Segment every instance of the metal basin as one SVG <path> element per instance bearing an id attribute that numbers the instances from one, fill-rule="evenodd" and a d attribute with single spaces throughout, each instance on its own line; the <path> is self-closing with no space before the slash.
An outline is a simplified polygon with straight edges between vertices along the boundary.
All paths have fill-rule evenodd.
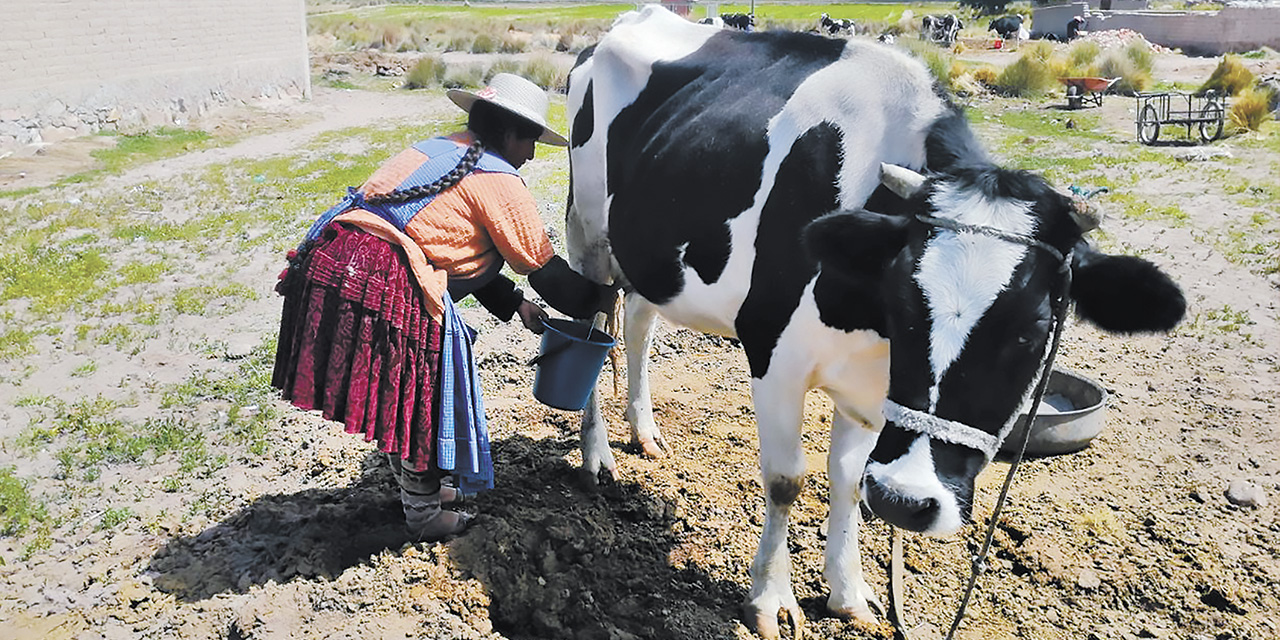
<path id="1" fill-rule="evenodd" d="M 1026 454 L 1036 456 L 1058 455 L 1078 451 L 1086 447 L 1104 429 L 1104 408 L 1108 394 L 1097 382 L 1063 369 L 1053 369 L 1027 444 Z M 1001 454 L 1014 456 L 1026 429 L 1027 416 L 1024 412 L 1002 445 Z"/>

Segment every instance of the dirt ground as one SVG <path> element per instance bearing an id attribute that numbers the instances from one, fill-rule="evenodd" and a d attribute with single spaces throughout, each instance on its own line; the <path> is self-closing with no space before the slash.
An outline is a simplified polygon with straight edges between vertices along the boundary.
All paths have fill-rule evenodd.
<path id="1" fill-rule="evenodd" d="M 662 324 L 655 342 L 652 369 L 656 415 L 672 450 L 668 459 L 647 460 L 631 447 L 623 415 L 624 390 L 603 384 L 621 480 L 593 489 L 578 477 L 577 414 L 546 408 L 531 398 L 532 372 L 524 362 L 537 351 L 537 337 L 469 308 L 466 320 L 475 326 L 492 432 L 497 486 L 467 507 L 479 516 L 470 532 L 445 544 L 413 544 L 405 539 L 394 482 L 371 447 L 312 415 L 284 408 L 268 455 L 238 457 L 207 481 L 226 501 L 207 518 L 165 519 L 145 527 L 146 517 L 107 531 L 67 527 L 56 531 L 51 547 L 20 561 L 18 540 L 0 539 L 0 638 L 427 638 L 723 639 L 755 637 L 739 621 L 763 511 L 746 358 L 729 341 Z M 1182 159 L 1133 181 L 1127 192 L 1160 205 L 1175 204 L 1190 217 L 1182 224 L 1110 214 L 1099 237 L 1106 248 L 1144 254 L 1178 279 L 1190 301 L 1187 322 L 1170 336 L 1113 337 L 1074 323 L 1065 336 L 1059 364 L 1099 381 L 1110 393 L 1104 433 L 1080 453 L 1028 461 L 1022 466 L 997 531 L 990 571 L 982 579 L 958 638 L 1264 640 L 1280 637 L 1280 361 L 1277 278 L 1240 263 L 1212 239 L 1217 231 L 1255 216 L 1280 217 L 1275 200 L 1243 201 L 1223 189 L 1221 173 L 1275 188 L 1280 162 L 1272 152 L 1225 140 L 1206 148 L 1172 145 L 1153 149 Z M 146 181 L 176 180 L 200 167 L 299 146 L 326 131 L 389 119 L 445 113 L 452 107 L 442 98 L 318 88 L 309 104 L 270 106 L 226 121 L 265 129 L 235 145 L 147 165 L 92 188 L 121 190 Z M 35 393 L 82 394 L 84 385 L 128 395 L 130 375 L 177 379 L 195 369 L 226 365 L 189 356 L 167 332 L 135 359 L 116 359 L 87 382 L 62 375 L 76 365 L 75 355 L 47 349 L 33 357 L 48 374 L 0 383 L 1 464 L 18 464 L 21 474 L 40 477 L 39 463 L 17 457 L 9 444 L 31 417 L 14 399 Z M 812 473 L 792 515 L 793 580 L 814 639 L 891 638 L 888 623 L 868 628 L 824 616 L 822 566 L 829 403 L 816 391 L 809 396 L 804 439 Z M 980 476 L 974 525 L 953 538 L 907 538 L 908 618 L 934 638 L 946 630 L 1007 464 L 996 462 Z M 166 328 L 252 344 L 274 332 L 280 303 L 270 293 L 280 256 L 226 256 L 245 263 L 242 279 L 264 295 L 214 323 Z M 123 465 L 105 470 L 100 484 L 145 497 L 151 513 L 181 509 L 201 496 L 158 491 L 156 468 Z M 1089 149 L 1049 146 L 1045 153 L 1132 154 L 1133 99 L 1108 97 L 1097 115 L 1115 134 Z M 874 520 L 862 530 L 863 567 L 873 588 L 885 599 L 889 530 Z M 22 166 L 0 165 L 9 190 L 76 167 L 41 165 L 38 156 Z M 1035 109 L 1066 119 L 1045 104 L 1007 101 L 987 109 Z M 72 498 L 82 510 L 105 509 L 106 493 Z M 1183 70 L 1203 62 L 1161 55 L 1161 68 Z M 983 140 L 1005 135 L 994 123 L 977 125 Z M 1228 326 L 1218 313 L 1228 307 L 1248 319 Z"/>

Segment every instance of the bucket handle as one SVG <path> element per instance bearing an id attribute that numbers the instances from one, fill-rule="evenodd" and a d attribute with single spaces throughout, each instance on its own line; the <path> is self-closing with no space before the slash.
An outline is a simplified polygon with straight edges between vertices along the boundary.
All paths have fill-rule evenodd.
<path id="1" fill-rule="evenodd" d="M 561 353 L 570 347 L 574 343 L 566 341 L 558 346 L 547 351 L 539 354 L 528 361 L 526 366 L 535 366 L 544 360 L 548 359 Z M 594 325 L 589 325 L 587 340 L 589 342 L 594 331 Z"/>

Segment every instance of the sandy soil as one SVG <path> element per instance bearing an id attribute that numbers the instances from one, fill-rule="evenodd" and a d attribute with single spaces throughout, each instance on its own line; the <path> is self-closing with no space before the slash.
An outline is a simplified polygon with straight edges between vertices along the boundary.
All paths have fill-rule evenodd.
<path id="1" fill-rule="evenodd" d="M 285 408 L 266 456 L 237 455 L 200 490 L 167 494 L 154 486 L 161 468 L 120 465 L 104 471 L 99 494 L 68 497 L 78 509 L 93 511 L 120 494 L 140 496 L 141 518 L 107 531 L 64 525 L 49 548 L 20 561 L 20 539 L 0 538 L 0 638 L 582 638 L 752 638 L 738 618 L 763 511 L 746 360 L 729 341 L 661 325 L 652 357 L 656 413 L 673 451 L 665 460 L 646 460 L 629 446 L 620 390 L 606 399 L 622 479 L 595 489 L 577 476 L 577 415 L 540 406 L 531 396 L 532 371 L 523 363 L 537 351 L 537 337 L 472 310 L 493 434 L 498 488 L 473 500 L 478 519 L 470 533 L 445 544 L 412 544 L 405 540 L 393 480 L 370 447 L 317 417 Z M 1236 260 L 1212 240 L 1222 230 L 1262 214 L 1275 235 L 1276 201 L 1242 199 L 1225 191 L 1220 176 L 1275 187 L 1277 158 L 1228 140 L 1206 149 L 1173 145 L 1153 149 L 1183 160 L 1141 168 L 1128 193 L 1160 206 L 1175 204 L 1190 216 L 1183 225 L 1111 214 L 1098 238 L 1106 247 L 1143 254 L 1176 276 L 1191 302 L 1187 323 L 1171 335 L 1120 339 L 1074 324 L 1065 337 L 1060 364 L 1099 381 L 1110 393 L 1104 433 L 1085 451 L 1024 463 L 1000 521 L 992 561 L 958 638 L 1067 638 L 1268 639 L 1280 637 L 1280 446 L 1277 279 Z M 138 378 L 178 380 L 194 371 L 232 367 L 235 362 L 196 357 L 177 347 L 197 335 L 250 345 L 274 332 L 279 301 L 269 294 L 280 256 L 250 256 L 241 277 L 264 295 L 216 321 L 169 327 L 137 358 L 116 358 L 89 381 L 67 377 L 76 357 L 45 344 L 34 358 L 48 374 L 0 383 L 1 437 L 8 444 L 33 416 L 14 400 L 32 394 L 135 393 Z M 231 146 L 145 166 L 94 188 L 123 190 L 145 181 L 176 179 L 202 166 L 291 149 L 325 131 L 384 118 L 429 117 L 452 108 L 442 99 L 320 89 L 306 106 L 277 105 L 235 117 L 272 124 L 272 130 Z M 821 574 L 829 403 L 817 392 L 809 396 L 805 440 L 812 473 L 793 515 L 791 547 L 795 585 L 813 638 L 891 638 L 889 625 L 862 627 L 824 616 Z M 998 462 L 980 476 L 974 527 L 948 539 L 907 538 L 908 616 L 925 631 L 945 632 L 1006 465 Z M 1049 153 L 1131 155 L 1134 100 L 1108 97 L 1098 117 L 1115 136 L 1084 149 L 1028 139 Z M 881 522 L 863 528 L 863 561 L 870 584 L 885 598 L 889 531 Z M 0 464 L 17 464 L 21 475 L 39 478 L 49 461 L 26 460 L 6 443 Z M 217 490 L 220 504 L 188 519 L 158 515 L 180 511 Z M 1064 122 L 1070 117 L 1045 104 L 1008 101 L 991 108 L 1038 109 Z M 1230 327 L 1214 313 L 1228 307 L 1249 320 Z M 995 124 L 979 124 L 980 136 L 993 141 L 1005 135 Z"/>

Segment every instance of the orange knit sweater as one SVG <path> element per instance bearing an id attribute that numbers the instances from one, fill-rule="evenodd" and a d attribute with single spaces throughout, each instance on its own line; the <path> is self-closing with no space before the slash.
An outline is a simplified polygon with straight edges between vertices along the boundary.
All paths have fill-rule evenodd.
<path id="1" fill-rule="evenodd" d="M 428 310 L 438 321 L 442 316 L 442 300 L 449 279 L 467 279 L 485 272 L 499 262 L 506 262 L 516 273 L 527 274 L 544 266 L 555 254 L 538 212 L 536 203 L 520 176 L 503 173 L 476 172 L 465 177 L 457 184 L 439 194 L 413 216 L 402 233 L 373 213 L 358 209 L 342 214 L 336 220 L 351 223 L 404 247 L 412 268 L 425 294 Z M 428 158 L 419 151 L 410 147 L 385 163 L 359 188 L 365 196 L 389 193 Z M 472 134 L 463 132 L 448 137 L 458 144 L 466 147 L 474 141 Z"/>

